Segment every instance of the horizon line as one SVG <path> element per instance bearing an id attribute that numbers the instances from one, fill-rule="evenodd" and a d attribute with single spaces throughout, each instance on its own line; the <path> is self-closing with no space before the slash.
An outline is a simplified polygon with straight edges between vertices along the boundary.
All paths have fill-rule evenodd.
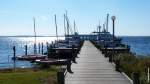
<path id="1" fill-rule="evenodd" d="M 0 37 L 36 37 L 33 35 L 0 35 Z M 115 35 L 118 36 L 122 36 L 120 37 L 127 36 L 131 36 L 135 37 L 140 36 L 150 36 L 150 35 Z M 56 35 L 37 35 L 39 36 L 35 36 L 38 37 L 56 37 Z M 60 35 L 57 37 L 65 37 L 65 35 Z"/>

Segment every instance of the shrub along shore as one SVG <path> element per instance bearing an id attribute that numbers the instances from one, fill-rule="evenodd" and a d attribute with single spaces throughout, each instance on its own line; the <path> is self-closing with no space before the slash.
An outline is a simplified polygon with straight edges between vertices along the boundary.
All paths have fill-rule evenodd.
<path id="1" fill-rule="evenodd" d="M 148 83 L 148 68 L 150 68 L 150 56 L 137 56 L 131 53 L 119 53 L 121 54 L 116 54 L 115 59 L 119 59 L 120 61 L 120 67 L 121 71 L 125 72 L 132 80 L 133 78 L 133 73 L 138 73 L 138 76 L 139 74 L 141 84 L 146 84 L 150 84 L 150 83 Z"/>
<path id="2" fill-rule="evenodd" d="M 148 68 L 150 68 L 150 56 L 137 56 L 131 52 L 130 51 L 128 52 L 124 51 L 126 52 L 117 53 L 113 53 L 115 54 L 113 58 L 114 59 L 113 61 L 117 66 L 119 62 L 119 70 L 117 69 L 118 70 L 116 71 L 123 72 L 129 77 L 133 80 L 134 80 L 133 74 L 135 74 L 135 73 L 139 76 L 140 84 L 146 84 L 150 84 L 150 82 L 148 83 Z M 106 56 L 104 57 L 109 57 L 109 60 L 112 56 L 112 52 L 107 52 L 107 49 L 106 52 L 102 53 Z M 93 41 L 91 41 L 95 46 L 96 47 L 100 50 L 102 46 L 99 45 Z M 118 66 L 117 67 L 118 69 Z"/>

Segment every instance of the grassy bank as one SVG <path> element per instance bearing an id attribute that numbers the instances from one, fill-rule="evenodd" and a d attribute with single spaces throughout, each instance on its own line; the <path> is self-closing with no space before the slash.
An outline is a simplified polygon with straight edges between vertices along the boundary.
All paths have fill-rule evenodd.
<path id="1" fill-rule="evenodd" d="M 138 56 L 138 57 L 131 53 L 121 53 L 123 54 L 118 54 L 115 59 L 120 59 L 121 67 L 122 71 L 125 72 L 132 80 L 132 76 L 133 72 L 135 72 L 139 73 L 141 82 L 141 84 L 150 84 L 150 83 L 147 83 L 147 70 L 149 66 L 150 68 L 150 57 L 149 56 L 145 57 L 147 56 Z"/>
<path id="2" fill-rule="evenodd" d="M 16 69 L 16 71 L 8 70 L 1 70 L 0 73 L 0 84 L 57 84 L 56 74 L 56 70 L 54 69 L 40 70 L 36 70 L 36 71 L 32 69 Z"/>

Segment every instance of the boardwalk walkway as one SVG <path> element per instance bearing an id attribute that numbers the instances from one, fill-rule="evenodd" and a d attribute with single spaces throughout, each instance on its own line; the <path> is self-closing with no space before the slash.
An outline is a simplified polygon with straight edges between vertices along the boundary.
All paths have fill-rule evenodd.
<path id="1" fill-rule="evenodd" d="M 67 73 L 65 79 L 65 84 L 131 84 L 130 82 L 125 76 L 118 72 L 116 72 L 114 67 L 110 62 L 109 64 L 108 59 L 103 56 L 100 51 L 95 48 L 93 44 L 88 41 L 85 41 L 80 53 L 78 56 L 80 58 L 77 58 L 77 64 L 72 64 L 71 68 L 74 73 L 73 74 Z"/>

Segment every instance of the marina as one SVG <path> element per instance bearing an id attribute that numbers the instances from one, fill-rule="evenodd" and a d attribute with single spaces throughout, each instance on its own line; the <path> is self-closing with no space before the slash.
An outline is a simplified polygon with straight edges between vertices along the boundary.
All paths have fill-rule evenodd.
<path id="1" fill-rule="evenodd" d="M 127 1 L 105 0 L 61 0 L 29 0 L 19 1 L 15 0 L 13 1 L 1 1 L 0 10 L 0 29 L 1 27 L 0 38 L 0 84 L 150 84 L 150 43 L 149 24 L 150 20 L 148 11 L 150 7 L 150 1 L 142 1 L 138 0 L 134 1 L 126 0 Z"/>
<path id="2" fill-rule="evenodd" d="M 43 43 L 38 43 L 38 47 L 37 45 L 37 41 L 36 32 L 34 37 L 33 46 L 33 54 L 29 54 L 28 51 L 28 47 L 26 44 L 24 47 L 24 55 L 16 56 L 16 46 L 13 46 L 13 55 L 12 59 L 13 65 L 13 69 L 15 70 L 17 69 L 16 65 L 17 61 L 21 61 L 30 62 L 28 63 L 44 66 L 45 68 L 49 66 L 58 66 L 57 76 L 58 84 L 106 84 L 131 84 L 139 81 L 137 76 L 132 81 L 121 69 L 120 61 L 118 58 L 116 61 L 116 56 L 114 55 L 121 53 L 130 53 L 130 46 L 122 43 L 122 39 L 115 36 L 109 32 L 108 33 L 108 29 L 104 27 L 103 30 L 100 30 L 101 26 L 99 24 L 98 29 L 96 32 L 92 32 L 93 34 L 86 35 L 82 34 L 81 35 L 77 32 L 75 30 L 73 34 L 69 34 L 69 26 L 66 27 L 68 27 L 65 32 L 67 32 L 65 35 L 64 39 L 60 40 L 58 38 L 57 31 L 57 27 L 56 16 L 55 14 L 56 35 L 56 40 L 51 42 L 51 43 L 46 42 L 45 45 L 45 49 Z M 66 17 L 66 22 L 69 24 L 67 16 Z M 35 27 L 34 25 L 34 29 L 35 31 Z"/>

